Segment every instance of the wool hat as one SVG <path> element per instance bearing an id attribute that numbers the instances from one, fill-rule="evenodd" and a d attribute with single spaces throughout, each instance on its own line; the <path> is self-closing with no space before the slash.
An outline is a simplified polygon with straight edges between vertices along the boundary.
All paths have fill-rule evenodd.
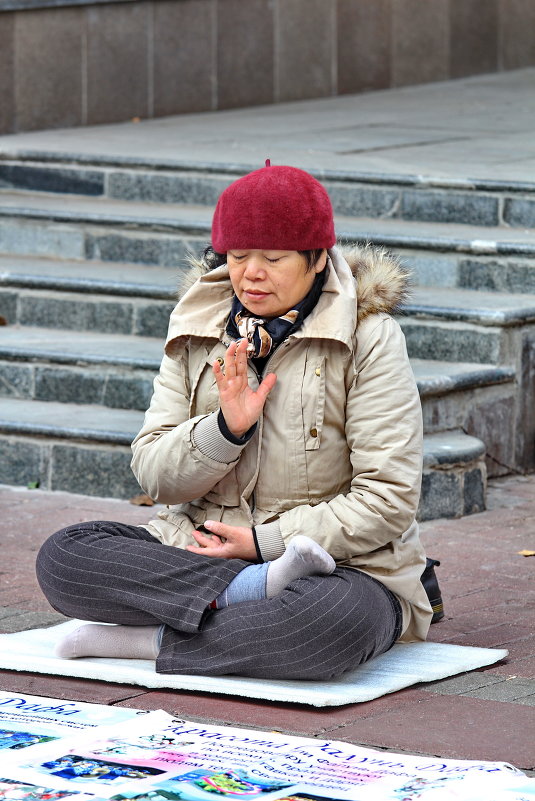
<path id="1" fill-rule="evenodd" d="M 271 166 L 268 159 L 265 167 L 250 173 L 234 182 L 223 191 L 216 205 L 212 225 L 212 246 L 216 252 L 224 253 L 231 249 L 289 250 L 301 251 L 333 247 L 336 241 L 332 205 L 326 190 L 316 179 L 304 170 L 287 166 Z"/>

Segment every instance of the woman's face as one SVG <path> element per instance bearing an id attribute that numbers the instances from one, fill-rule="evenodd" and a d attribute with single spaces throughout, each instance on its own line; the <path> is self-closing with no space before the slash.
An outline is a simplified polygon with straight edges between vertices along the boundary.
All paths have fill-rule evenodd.
<path id="1" fill-rule="evenodd" d="M 313 268 L 307 271 L 307 263 L 305 257 L 297 251 L 257 250 L 246 250 L 236 249 L 227 252 L 227 262 L 232 286 L 237 297 L 250 312 L 260 317 L 275 317 L 283 315 L 305 297 L 311 288 L 317 273 L 321 272 L 326 266 L 326 251 L 324 251 Z"/>

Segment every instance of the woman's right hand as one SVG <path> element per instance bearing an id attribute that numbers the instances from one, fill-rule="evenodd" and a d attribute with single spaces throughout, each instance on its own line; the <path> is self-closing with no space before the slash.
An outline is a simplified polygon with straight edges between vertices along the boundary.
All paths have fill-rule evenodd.
<path id="1" fill-rule="evenodd" d="M 240 438 L 258 421 L 268 395 L 276 383 L 276 376 L 273 372 L 265 376 L 257 390 L 253 390 L 248 384 L 247 359 L 247 340 L 244 339 L 231 343 L 226 352 L 224 362 L 224 369 L 218 361 L 214 362 L 213 369 L 219 393 L 221 410 L 228 428 L 233 435 Z"/>

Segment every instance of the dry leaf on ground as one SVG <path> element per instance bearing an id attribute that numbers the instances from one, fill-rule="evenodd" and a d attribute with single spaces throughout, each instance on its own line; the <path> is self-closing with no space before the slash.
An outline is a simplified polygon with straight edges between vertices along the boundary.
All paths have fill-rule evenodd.
<path id="1" fill-rule="evenodd" d="M 129 501 L 131 504 L 139 506 L 153 506 L 155 502 L 148 495 L 144 494 L 139 494 L 139 495 L 132 497 Z"/>

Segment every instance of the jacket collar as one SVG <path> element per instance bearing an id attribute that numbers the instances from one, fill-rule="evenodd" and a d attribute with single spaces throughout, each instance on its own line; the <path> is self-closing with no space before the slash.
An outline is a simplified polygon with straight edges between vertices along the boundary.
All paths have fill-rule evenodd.
<path id="1" fill-rule="evenodd" d="M 182 345 L 184 340 L 191 337 L 219 340 L 223 339 L 233 293 L 227 266 L 223 265 L 202 275 L 185 294 L 172 312 L 165 347 L 166 354 L 172 357 Z M 313 338 L 339 340 L 351 350 L 357 318 L 357 305 L 355 281 L 350 268 L 338 249 L 334 247 L 329 253 L 329 272 L 316 307 L 293 336 L 301 338 Z"/>

